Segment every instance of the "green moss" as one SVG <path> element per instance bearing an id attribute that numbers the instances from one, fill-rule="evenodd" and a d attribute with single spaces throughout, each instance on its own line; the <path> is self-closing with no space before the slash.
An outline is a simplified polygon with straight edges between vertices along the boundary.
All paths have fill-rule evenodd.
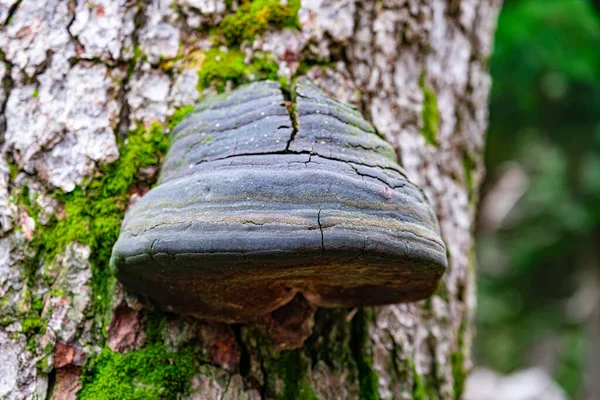
<path id="1" fill-rule="evenodd" d="M 218 26 L 211 31 L 215 40 L 215 47 L 205 51 L 196 50 L 191 52 L 184 57 L 184 64 L 197 70 L 199 75 L 197 90 L 201 93 L 205 88 L 214 87 L 220 92 L 224 91 L 228 82 L 235 86 L 252 81 L 268 79 L 277 80 L 279 67 L 278 60 L 269 53 L 255 52 L 247 63 L 247 54 L 240 50 L 239 45 L 244 41 L 252 42 L 256 36 L 265 32 L 270 28 L 299 28 L 299 23 L 297 15 L 300 7 L 300 0 L 289 0 L 285 3 L 278 0 L 243 0 L 235 13 L 225 17 Z M 218 47 L 218 44 L 227 44 L 227 49 Z M 282 84 L 288 83 L 282 78 Z"/>
<path id="2" fill-rule="evenodd" d="M 430 334 L 427 339 L 427 344 L 429 352 L 432 356 L 433 361 L 429 372 L 419 379 L 424 382 L 426 397 L 429 400 L 442 400 L 441 388 L 443 384 L 443 379 L 440 375 L 439 366 L 436 355 L 437 350 L 436 349 L 437 340 L 434 335 Z"/>
<path id="3" fill-rule="evenodd" d="M 12 181 L 13 183 L 17 176 L 20 171 L 20 168 L 15 164 L 11 162 L 8 162 L 10 179 L 11 183 Z"/>
<path id="4" fill-rule="evenodd" d="M 413 400 L 427 400 L 426 390 L 422 378 L 416 369 L 414 362 L 410 361 L 409 364 L 412 369 L 413 381 Z"/>
<path id="5" fill-rule="evenodd" d="M 441 280 L 435 294 L 443 300 L 447 302 L 449 301 L 449 292 L 448 288 L 446 284 L 443 280 Z"/>
<path id="6" fill-rule="evenodd" d="M 294 28 L 299 28 L 299 23 L 297 15 L 300 7 L 300 0 L 288 0 L 287 5 L 279 0 L 256 0 L 252 1 L 244 0 L 236 13 L 225 17 L 219 25 L 218 31 L 225 39 L 230 47 L 243 41 L 253 42 L 254 38 L 258 35 L 264 33 L 269 28 L 283 28 L 287 27 Z"/>
<path id="7" fill-rule="evenodd" d="M 451 354 L 451 361 L 452 371 L 454 382 L 453 386 L 454 394 L 454 399 L 461 399 L 464 392 L 464 386 L 466 378 L 466 372 L 464 366 L 464 356 L 462 351 L 458 351 Z"/>
<path id="8" fill-rule="evenodd" d="M 465 183 L 467 187 L 469 200 L 471 201 L 473 200 L 474 190 L 475 190 L 473 177 L 473 173 L 476 167 L 476 162 L 466 155 L 464 155 L 462 161 L 463 167 L 465 174 Z"/>
<path id="9" fill-rule="evenodd" d="M 143 54 L 141 50 L 141 48 L 139 44 L 138 44 L 134 47 L 133 52 L 133 57 L 129 60 L 127 68 L 127 72 L 125 77 L 124 79 L 124 83 L 128 82 L 133 75 L 135 71 L 135 67 L 137 63 L 142 61 Z"/>
<path id="10" fill-rule="evenodd" d="M 269 342 L 265 340 L 263 333 L 251 327 L 243 327 L 241 331 L 240 342 L 244 344 L 243 348 L 255 357 L 260 364 L 260 377 L 251 372 L 245 377 L 249 381 L 253 381 L 258 378 L 265 382 L 261 384 L 264 398 L 280 400 L 316 400 L 317 398 L 312 388 L 312 383 L 310 375 L 312 365 L 310 356 L 305 352 L 310 346 L 288 351 L 279 351 L 274 349 Z"/>
<path id="11" fill-rule="evenodd" d="M 135 60 L 142 61 L 146 61 L 147 59 L 147 57 L 143 52 L 141 48 L 141 46 L 139 43 L 135 45 L 133 52 L 133 59 Z"/>
<path id="12" fill-rule="evenodd" d="M 310 58 L 302 58 L 299 62 L 296 73 L 294 74 L 296 77 L 306 75 L 308 71 L 315 67 L 318 67 L 325 72 L 329 69 L 335 69 L 336 62 L 329 60 L 329 58 L 318 59 Z"/>
<path id="13" fill-rule="evenodd" d="M 33 315 L 33 316 L 28 317 L 20 321 L 21 327 L 22 332 L 29 334 L 32 334 L 36 332 L 43 326 L 43 322 L 41 318 L 38 316 Z"/>
<path id="14" fill-rule="evenodd" d="M 391 386 L 396 384 L 403 388 L 406 384 L 410 379 L 410 374 L 412 370 L 409 366 L 409 362 L 401 356 L 402 352 L 402 346 L 394 341 L 393 346 L 391 350 L 391 356 L 387 367 L 390 373 L 391 381 Z"/>
<path id="15" fill-rule="evenodd" d="M 30 313 L 25 317 L 20 319 L 21 331 L 23 333 L 27 336 L 27 350 L 33 352 L 35 351 L 36 341 L 34 336 L 44 331 L 47 323 L 47 319 L 41 318 L 38 314 L 34 313 Z"/>
<path id="16" fill-rule="evenodd" d="M 84 188 L 80 187 L 69 193 L 59 192 L 55 196 L 63 205 L 66 217 L 61 219 L 55 219 L 47 226 L 40 229 L 42 249 L 49 262 L 70 243 L 77 242 L 90 246 L 91 250 L 90 260 L 93 272 L 92 285 L 95 296 L 94 315 L 104 316 L 108 310 L 108 302 L 110 290 L 114 284 L 114 279 L 107 268 L 113 245 L 119 234 L 120 226 L 130 195 L 129 189 L 134 185 L 138 169 L 146 166 L 159 164 L 167 148 L 167 139 L 160 125 L 155 124 L 149 129 L 139 128 L 120 143 L 120 158 L 113 164 L 106 166 L 103 171 Z"/>
<path id="17" fill-rule="evenodd" d="M 163 333 L 166 321 L 163 313 L 151 312 L 145 321 L 146 343 L 142 348 L 126 353 L 120 353 L 114 352 L 108 348 L 104 348 L 97 356 L 89 360 L 84 369 L 81 380 L 82 388 L 77 396 L 81 399 L 174 399 L 184 392 L 191 379 L 196 373 L 202 361 L 193 342 L 183 343 L 176 353 L 165 346 Z"/>
<path id="18" fill-rule="evenodd" d="M 588 370 L 588 361 L 592 343 L 586 335 L 586 331 L 584 327 L 580 326 L 574 326 L 562 333 L 559 338 L 559 348 L 558 357 L 560 361 L 552 372 L 554 378 L 560 386 L 564 388 L 571 398 L 582 398 L 582 390 L 584 386 L 586 374 Z"/>
<path id="19" fill-rule="evenodd" d="M 420 375 L 417 370 L 414 359 L 401 357 L 402 349 L 396 342 L 393 349 L 391 361 L 388 370 L 392 375 L 392 385 L 396 385 L 404 390 L 409 389 L 412 393 L 412 399 L 417 400 L 438 400 L 443 398 L 440 392 L 442 385 L 438 371 L 438 365 L 434 363 L 431 370 L 425 375 Z M 430 336 L 427 344 L 429 348 L 428 351 L 434 356 L 433 337 Z"/>
<path id="20" fill-rule="evenodd" d="M 167 350 L 164 344 L 153 343 L 139 350 L 127 353 L 116 353 L 106 347 L 89 368 L 88 372 L 82 377 L 82 388 L 78 396 L 81 400 L 102 398 L 109 399 L 175 399 L 178 394 L 182 393 L 193 376 L 197 362 L 197 358 L 191 347 L 186 347 L 175 353 Z"/>
<path id="21" fill-rule="evenodd" d="M 181 107 L 177 109 L 169 119 L 167 124 L 167 128 L 171 131 L 189 114 L 194 110 L 194 106 L 190 105 L 186 105 Z"/>
<path id="22" fill-rule="evenodd" d="M 423 105 L 421 114 L 423 126 L 421 132 L 427 143 L 435 146 L 439 146 L 437 139 L 437 134 L 439 127 L 440 118 L 436 95 L 434 91 L 426 82 L 426 72 L 422 73 L 419 81 L 419 85 L 424 95 Z"/>
<path id="23" fill-rule="evenodd" d="M 168 147 L 168 140 L 160 124 L 156 123 L 147 129 L 142 127 L 128 134 L 127 137 L 119 140 L 120 157 L 115 163 L 105 166 L 83 187 L 78 187 L 70 193 L 59 191 L 53 195 L 64 209 L 64 217 L 55 217 L 45 226 L 37 224 L 38 228 L 34 240 L 38 247 L 36 263 L 44 259 L 47 264 L 51 263 L 57 254 L 61 254 L 69 243 L 76 242 L 90 246 L 91 254 L 89 259 L 92 267 L 93 313 L 99 326 L 107 325 L 110 314 L 110 298 L 115 279 L 110 272 L 108 266 L 113 244 L 118 237 L 121 223 L 134 185 L 149 185 L 153 182 L 137 182 L 136 178 L 140 168 L 152 165 L 159 165 Z M 27 208 L 30 215 L 36 220 L 38 210 L 30 204 L 28 191 L 24 188 L 21 192 L 21 201 Z M 185 107 L 176 112 L 166 125 L 172 126 L 191 111 L 193 107 Z M 41 299 L 36 299 L 32 309 L 40 311 Z"/>
<path id="24" fill-rule="evenodd" d="M 212 48 L 204 53 L 205 57 L 198 73 L 199 77 L 198 88 L 200 92 L 205 88 L 213 86 L 221 93 L 225 90 L 228 80 L 235 86 L 251 81 L 263 79 L 277 79 L 278 66 L 277 61 L 267 54 L 255 54 L 252 59 L 252 63 L 246 64 L 245 60 L 246 58 L 245 54 L 238 50 L 222 51 L 216 48 Z"/>
<path id="25" fill-rule="evenodd" d="M 54 288 L 49 291 L 49 295 L 53 297 L 65 296 L 66 295 L 66 291 L 64 289 Z"/>
<path id="26" fill-rule="evenodd" d="M 38 97 L 39 93 L 39 89 L 40 88 L 36 87 L 33 92 L 33 97 L 36 98 Z"/>
<path id="27" fill-rule="evenodd" d="M 357 366 L 359 382 L 359 398 L 362 400 L 379 400 L 380 398 L 378 391 L 378 376 L 376 372 L 373 368 L 373 358 L 368 344 L 369 338 L 369 325 L 374 317 L 372 310 L 367 308 L 360 308 L 352 321 L 353 327 L 352 344 L 353 356 Z"/>
<path id="28" fill-rule="evenodd" d="M 53 357 L 45 356 L 39 361 L 37 365 L 40 371 L 42 371 L 47 374 L 51 372 L 53 370 L 54 366 L 54 359 Z"/>
<path id="29" fill-rule="evenodd" d="M 315 322 L 312 334 L 307 340 L 305 347 L 310 353 L 311 360 L 315 363 L 320 360 L 326 363 L 333 372 L 342 371 L 346 373 L 356 374 L 356 366 L 354 360 L 351 346 L 352 332 L 352 326 L 346 319 L 348 315 L 348 309 L 331 309 L 319 308 L 315 315 Z"/>
<path id="30" fill-rule="evenodd" d="M 309 359 L 303 354 L 303 348 L 291 351 L 283 351 L 274 355 L 265 363 L 267 371 L 268 380 L 267 389 L 267 395 L 276 399 L 287 400 L 316 400 L 317 398 L 312 389 L 312 384 L 309 378 L 310 364 Z M 282 381 L 282 391 L 278 390 L 279 386 L 276 381 Z"/>
<path id="31" fill-rule="evenodd" d="M 458 349 L 451 354 L 451 366 L 454 383 L 453 384 L 454 398 L 458 400 L 462 399 L 464 391 L 467 374 L 465 366 L 465 354 L 464 356 L 465 348 L 464 338 L 465 332 L 465 325 L 461 324 L 458 334 Z"/>
<path id="32" fill-rule="evenodd" d="M 43 308 L 43 304 L 42 299 L 38 298 L 34 298 L 32 301 L 31 306 L 31 310 L 34 311 L 38 312 L 42 311 Z"/>

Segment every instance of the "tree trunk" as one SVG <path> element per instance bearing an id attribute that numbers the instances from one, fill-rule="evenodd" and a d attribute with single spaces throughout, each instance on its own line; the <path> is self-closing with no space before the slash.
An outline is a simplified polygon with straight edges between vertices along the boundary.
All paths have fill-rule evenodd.
<path id="1" fill-rule="evenodd" d="M 1 399 L 132 398 L 251 399 L 267 398 L 378 399 L 460 399 L 469 365 L 474 303 L 472 232 L 475 205 L 483 171 L 482 155 L 490 80 L 487 67 L 500 0 L 386 0 L 302 1 L 256 0 L 252 3 L 218 0 L 110 0 L 41 2 L 1 0 L 0 19 L 5 22 L 0 37 L 1 110 L 0 195 L 0 393 Z M 287 79 L 305 73 L 336 98 L 356 104 L 397 150 L 398 157 L 412 181 L 423 189 L 436 211 L 448 250 L 449 266 L 437 293 L 426 301 L 357 310 L 319 309 L 312 321 L 312 311 L 303 302 L 289 304 L 284 311 L 246 325 L 227 325 L 195 320 L 161 312 L 144 300 L 127 293 L 110 274 L 108 260 L 125 207 L 151 186 L 165 148 L 164 133 L 203 95 L 254 79 L 275 78 Z"/>

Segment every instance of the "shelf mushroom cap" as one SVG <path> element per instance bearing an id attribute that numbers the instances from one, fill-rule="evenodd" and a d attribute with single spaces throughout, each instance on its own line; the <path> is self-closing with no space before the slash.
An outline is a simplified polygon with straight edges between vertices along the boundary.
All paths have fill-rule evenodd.
<path id="1" fill-rule="evenodd" d="M 284 305 L 300 292 L 311 303 L 325 307 L 348 307 L 408 302 L 423 299 L 434 292 L 446 267 L 446 248 L 440 236 L 437 219 L 422 191 L 408 180 L 404 171 L 396 162 L 394 150 L 354 108 L 327 96 L 307 79 L 300 79 L 293 89 L 292 102 L 286 102 L 280 84 L 270 81 L 257 82 L 204 101 L 173 130 L 171 148 L 165 159 L 158 185 L 141 198 L 126 214 L 118 240 L 113 249 L 111 265 L 120 280 L 131 289 L 154 300 L 165 309 L 187 315 L 229 322 L 244 322 L 268 313 Z"/>

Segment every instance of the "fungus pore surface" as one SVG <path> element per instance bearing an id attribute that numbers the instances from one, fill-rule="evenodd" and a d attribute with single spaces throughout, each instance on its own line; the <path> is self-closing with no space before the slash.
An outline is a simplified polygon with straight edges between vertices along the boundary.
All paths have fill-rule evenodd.
<path id="1" fill-rule="evenodd" d="M 347 307 L 417 301 L 433 293 L 446 267 L 446 251 L 435 216 L 422 191 L 408 180 L 404 171 L 397 163 L 394 150 L 354 108 L 327 96 L 307 79 L 301 79 L 292 87 L 290 100 L 277 82 L 265 81 L 254 83 L 204 101 L 173 130 L 171 146 L 164 163 L 158 185 L 151 190 L 128 211 L 112 255 L 111 264 L 118 277 L 126 286 L 152 299 L 165 309 L 187 315 L 229 322 L 243 322 L 271 312 L 287 303 L 299 292 L 311 303 L 325 307 Z"/>

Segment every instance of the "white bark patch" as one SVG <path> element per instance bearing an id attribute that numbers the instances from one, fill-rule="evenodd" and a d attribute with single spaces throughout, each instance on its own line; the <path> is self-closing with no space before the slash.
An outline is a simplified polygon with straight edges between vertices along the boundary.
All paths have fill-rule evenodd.
<path id="1" fill-rule="evenodd" d="M 0 298 L 4 301 L 0 306 L 0 315 L 5 316 L 27 311 L 30 306 L 23 300 L 27 298 L 26 266 L 24 262 L 28 254 L 26 241 L 23 232 L 13 232 L 5 237 L 0 239 Z"/>
<path id="2" fill-rule="evenodd" d="M 119 59 L 122 55 L 122 48 L 125 47 L 132 51 L 131 35 L 134 29 L 133 10 L 127 10 L 128 0 L 111 1 L 107 0 L 95 0 L 91 2 L 86 0 L 78 0 L 75 12 L 75 19 L 69 29 L 70 33 L 78 38 L 84 49 L 80 57 L 89 58 L 93 57 Z"/>
<path id="3" fill-rule="evenodd" d="M 171 85 L 169 77 L 161 71 L 154 71 L 138 73 L 131 79 L 129 91 L 127 95 L 127 101 L 131 111 L 131 129 L 135 129 L 135 121 L 141 121 L 149 123 L 155 120 L 162 121 L 166 118 L 168 110 L 168 106 L 167 102 Z"/>
<path id="4" fill-rule="evenodd" d="M 36 71 L 47 59 L 47 52 L 51 51 L 64 57 L 74 56 L 74 47 L 67 29 L 71 16 L 68 10 L 68 1 L 49 2 L 37 1 L 23 1 L 15 13 L 12 20 L 5 29 L 4 34 L 0 35 L 0 47 L 7 57 L 19 70 L 23 70 L 30 77 L 34 75 Z"/>
<path id="5" fill-rule="evenodd" d="M 32 354 L 26 350 L 26 341 L 24 335 L 19 335 L 14 337 L 0 328 L 0 398 L 10 400 L 32 399 L 37 398 L 42 399 L 46 398 L 46 393 L 48 384 L 46 376 L 38 376 L 35 364 Z"/>
<path id="6" fill-rule="evenodd" d="M 196 29 L 203 27 L 205 25 L 213 25 L 221 21 L 223 14 L 226 9 L 226 5 L 224 0 L 178 0 L 178 5 L 182 8 L 183 14 L 189 27 Z"/>
<path id="7" fill-rule="evenodd" d="M 230 376 L 222 370 L 211 366 L 204 366 L 200 375 L 195 376 L 192 380 L 189 391 L 181 399 L 188 400 L 221 399 L 231 399 L 258 400 L 262 399 L 260 393 L 254 389 L 244 390 L 244 381 L 241 375 L 237 374 Z"/>
<path id="8" fill-rule="evenodd" d="M 345 41 L 351 37 L 353 33 L 353 23 L 355 8 L 355 2 L 351 0 L 304 0 L 299 13 L 299 18 L 304 32 L 308 34 L 319 43 L 327 33 L 334 41 L 341 42 Z"/>
<path id="9" fill-rule="evenodd" d="M 2 22 L 6 21 L 9 15 L 10 8 L 14 5 L 13 4 L 17 2 L 16 0 L 0 0 L 0 22 Z"/>
<path id="10" fill-rule="evenodd" d="M 194 104 L 198 100 L 199 94 L 196 88 L 199 80 L 196 69 L 188 69 L 183 70 L 175 79 L 169 94 L 169 99 L 172 107 L 178 107 L 178 106 Z"/>
<path id="11" fill-rule="evenodd" d="M 63 296 L 53 296 L 50 300 L 51 315 L 47 325 L 48 330 L 52 330 L 56 340 L 68 343 L 75 339 L 76 330 L 84 319 L 84 312 L 90 303 L 91 289 L 90 285 L 92 276 L 91 267 L 88 260 L 90 255 L 90 247 L 75 243 L 67 248 L 63 256 L 58 257 L 56 271 L 58 275 L 52 287 L 63 293 Z"/>
<path id="12" fill-rule="evenodd" d="M 17 213 L 17 207 L 10 200 L 8 188 L 10 175 L 8 166 L 4 157 L 0 154 L 0 237 L 1 237 L 8 233 L 13 228 Z M 7 250 L 5 254 L 0 251 L 0 269 L 4 258 L 9 256 Z"/>
<path id="13" fill-rule="evenodd" d="M 36 88 L 32 85 L 13 88 L 9 97 L 6 108 L 7 129 L 5 134 L 6 148 L 13 148 L 17 153 L 16 160 L 21 168 L 30 173 L 36 172 L 48 181 L 51 185 L 59 187 L 66 191 L 71 191 L 80 180 L 91 173 L 96 162 L 105 163 L 113 161 L 118 157 L 118 153 L 112 127 L 118 107 L 113 94 L 113 83 L 104 65 L 89 64 L 81 63 L 69 70 L 63 59 L 53 58 L 51 65 L 38 79 L 40 84 L 35 97 Z"/>
<path id="14" fill-rule="evenodd" d="M 315 67 L 307 72 L 307 76 L 320 83 L 321 88 L 333 97 L 345 103 L 351 104 L 357 108 L 360 108 L 360 93 L 358 89 L 355 85 L 343 62 L 339 62 L 335 64 L 335 68 L 323 68 Z"/>
<path id="15" fill-rule="evenodd" d="M 179 47 L 180 33 L 179 29 L 175 24 L 177 16 L 173 9 L 175 4 L 170 0 L 153 0 L 144 6 L 144 12 L 147 20 L 139 33 L 139 39 L 142 51 L 148 57 L 148 61 L 153 64 L 158 63 L 162 57 L 166 59 L 176 57 Z"/>
<path id="16" fill-rule="evenodd" d="M 358 394 L 359 390 L 358 385 L 352 378 L 349 371 L 337 371 L 334 373 L 330 367 L 324 362 L 321 360 L 312 368 L 313 390 L 316 396 L 320 399 L 353 399 L 358 398 Z"/>

